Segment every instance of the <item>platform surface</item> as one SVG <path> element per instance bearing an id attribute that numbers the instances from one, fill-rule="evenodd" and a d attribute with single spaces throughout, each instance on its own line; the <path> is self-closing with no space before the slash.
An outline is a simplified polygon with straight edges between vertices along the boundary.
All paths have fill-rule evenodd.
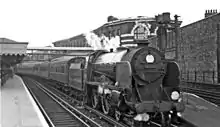
<path id="1" fill-rule="evenodd" d="M 47 125 L 43 117 L 33 99 L 27 91 L 27 90 L 23 83 L 22 79 L 18 76 L 15 75 L 13 79 L 9 79 L 3 87 L 1 87 L 0 104 L 1 113 L 0 120 L 0 127 L 46 127 Z"/>
<path id="2" fill-rule="evenodd" d="M 184 93 L 184 101 L 186 104 L 186 108 L 184 114 L 183 112 L 183 117 L 189 121 L 190 121 L 199 127 L 220 127 L 220 107 L 201 98 L 195 95 L 191 94 Z"/>

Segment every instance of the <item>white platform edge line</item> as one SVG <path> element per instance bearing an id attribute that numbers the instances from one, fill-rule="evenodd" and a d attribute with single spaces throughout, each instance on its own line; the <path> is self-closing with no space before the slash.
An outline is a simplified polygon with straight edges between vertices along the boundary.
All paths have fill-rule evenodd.
<path id="1" fill-rule="evenodd" d="M 201 97 L 200 97 L 197 95 L 190 93 L 183 92 L 183 93 L 193 96 L 202 100 L 205 102 L 210 104 L 216 107 L 220 107 L 219 106 Z"/>
<path id="2" fill-rule="evenodd" d="M 31 102 L 34 107 L 35 111 L 37 113 L 39 120 L 40 118 L 41 123 L 43 126 L 44 127 L 49 127 L 49 126 L 41 112 L 39 108 L 31 95 L 24 83 L 20 76 L 14 75 L 17 76 L 22 83 L 23 87 L 24 86 L 26 92 L 27 92 L 29 99 L 30 97 Z"/>

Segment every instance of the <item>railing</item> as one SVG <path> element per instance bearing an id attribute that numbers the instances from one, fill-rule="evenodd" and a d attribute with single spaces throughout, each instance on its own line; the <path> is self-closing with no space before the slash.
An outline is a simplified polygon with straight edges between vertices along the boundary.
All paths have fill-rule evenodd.
<path id="1" fill-rule="evenodd" d="M 218 84 L 218 80 L 217 80 L 218 78 L 217 71 L 213 70 L 199 71 L 195 69 L 193 70 L 181 71 L 181 80 L 183 81 L 190 82 L 201 83 L 214 84 Z"/>

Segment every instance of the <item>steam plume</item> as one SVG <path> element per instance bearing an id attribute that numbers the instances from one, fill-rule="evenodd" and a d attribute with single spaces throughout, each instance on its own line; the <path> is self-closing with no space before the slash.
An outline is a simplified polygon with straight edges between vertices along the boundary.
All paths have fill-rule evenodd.
<path id="1" fill-rule="evenodd" d="M 120 43 L 120 39 L 119 36 L 113 37 L 109 40 L 106 36 L 102 35 L 100 36 L 102 37 L 99 37 L 95 34 L 91 32 L 84 34 L 88 44 L 92 47 L 95 49 L 93 50 L 99 50 L 101 49 L 110 50 L 111 48 L 115 50 L 118 46 L 119 48 Z"/>

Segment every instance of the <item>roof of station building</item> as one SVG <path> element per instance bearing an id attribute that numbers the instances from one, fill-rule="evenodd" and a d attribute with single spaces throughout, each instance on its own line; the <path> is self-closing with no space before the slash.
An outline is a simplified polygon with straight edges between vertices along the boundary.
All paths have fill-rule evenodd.
<path id="1" fill-rule="evenodd" d="M 0 38 L 0 55 L 4 55 L 9 56 L 14 55 L 12 56 L 17 55 L 15 56 L 20 55 L 26 55 L 26 51 L 28 43 L 29 42 L 17 42 L 13 40 L 6 38 Z"/>

